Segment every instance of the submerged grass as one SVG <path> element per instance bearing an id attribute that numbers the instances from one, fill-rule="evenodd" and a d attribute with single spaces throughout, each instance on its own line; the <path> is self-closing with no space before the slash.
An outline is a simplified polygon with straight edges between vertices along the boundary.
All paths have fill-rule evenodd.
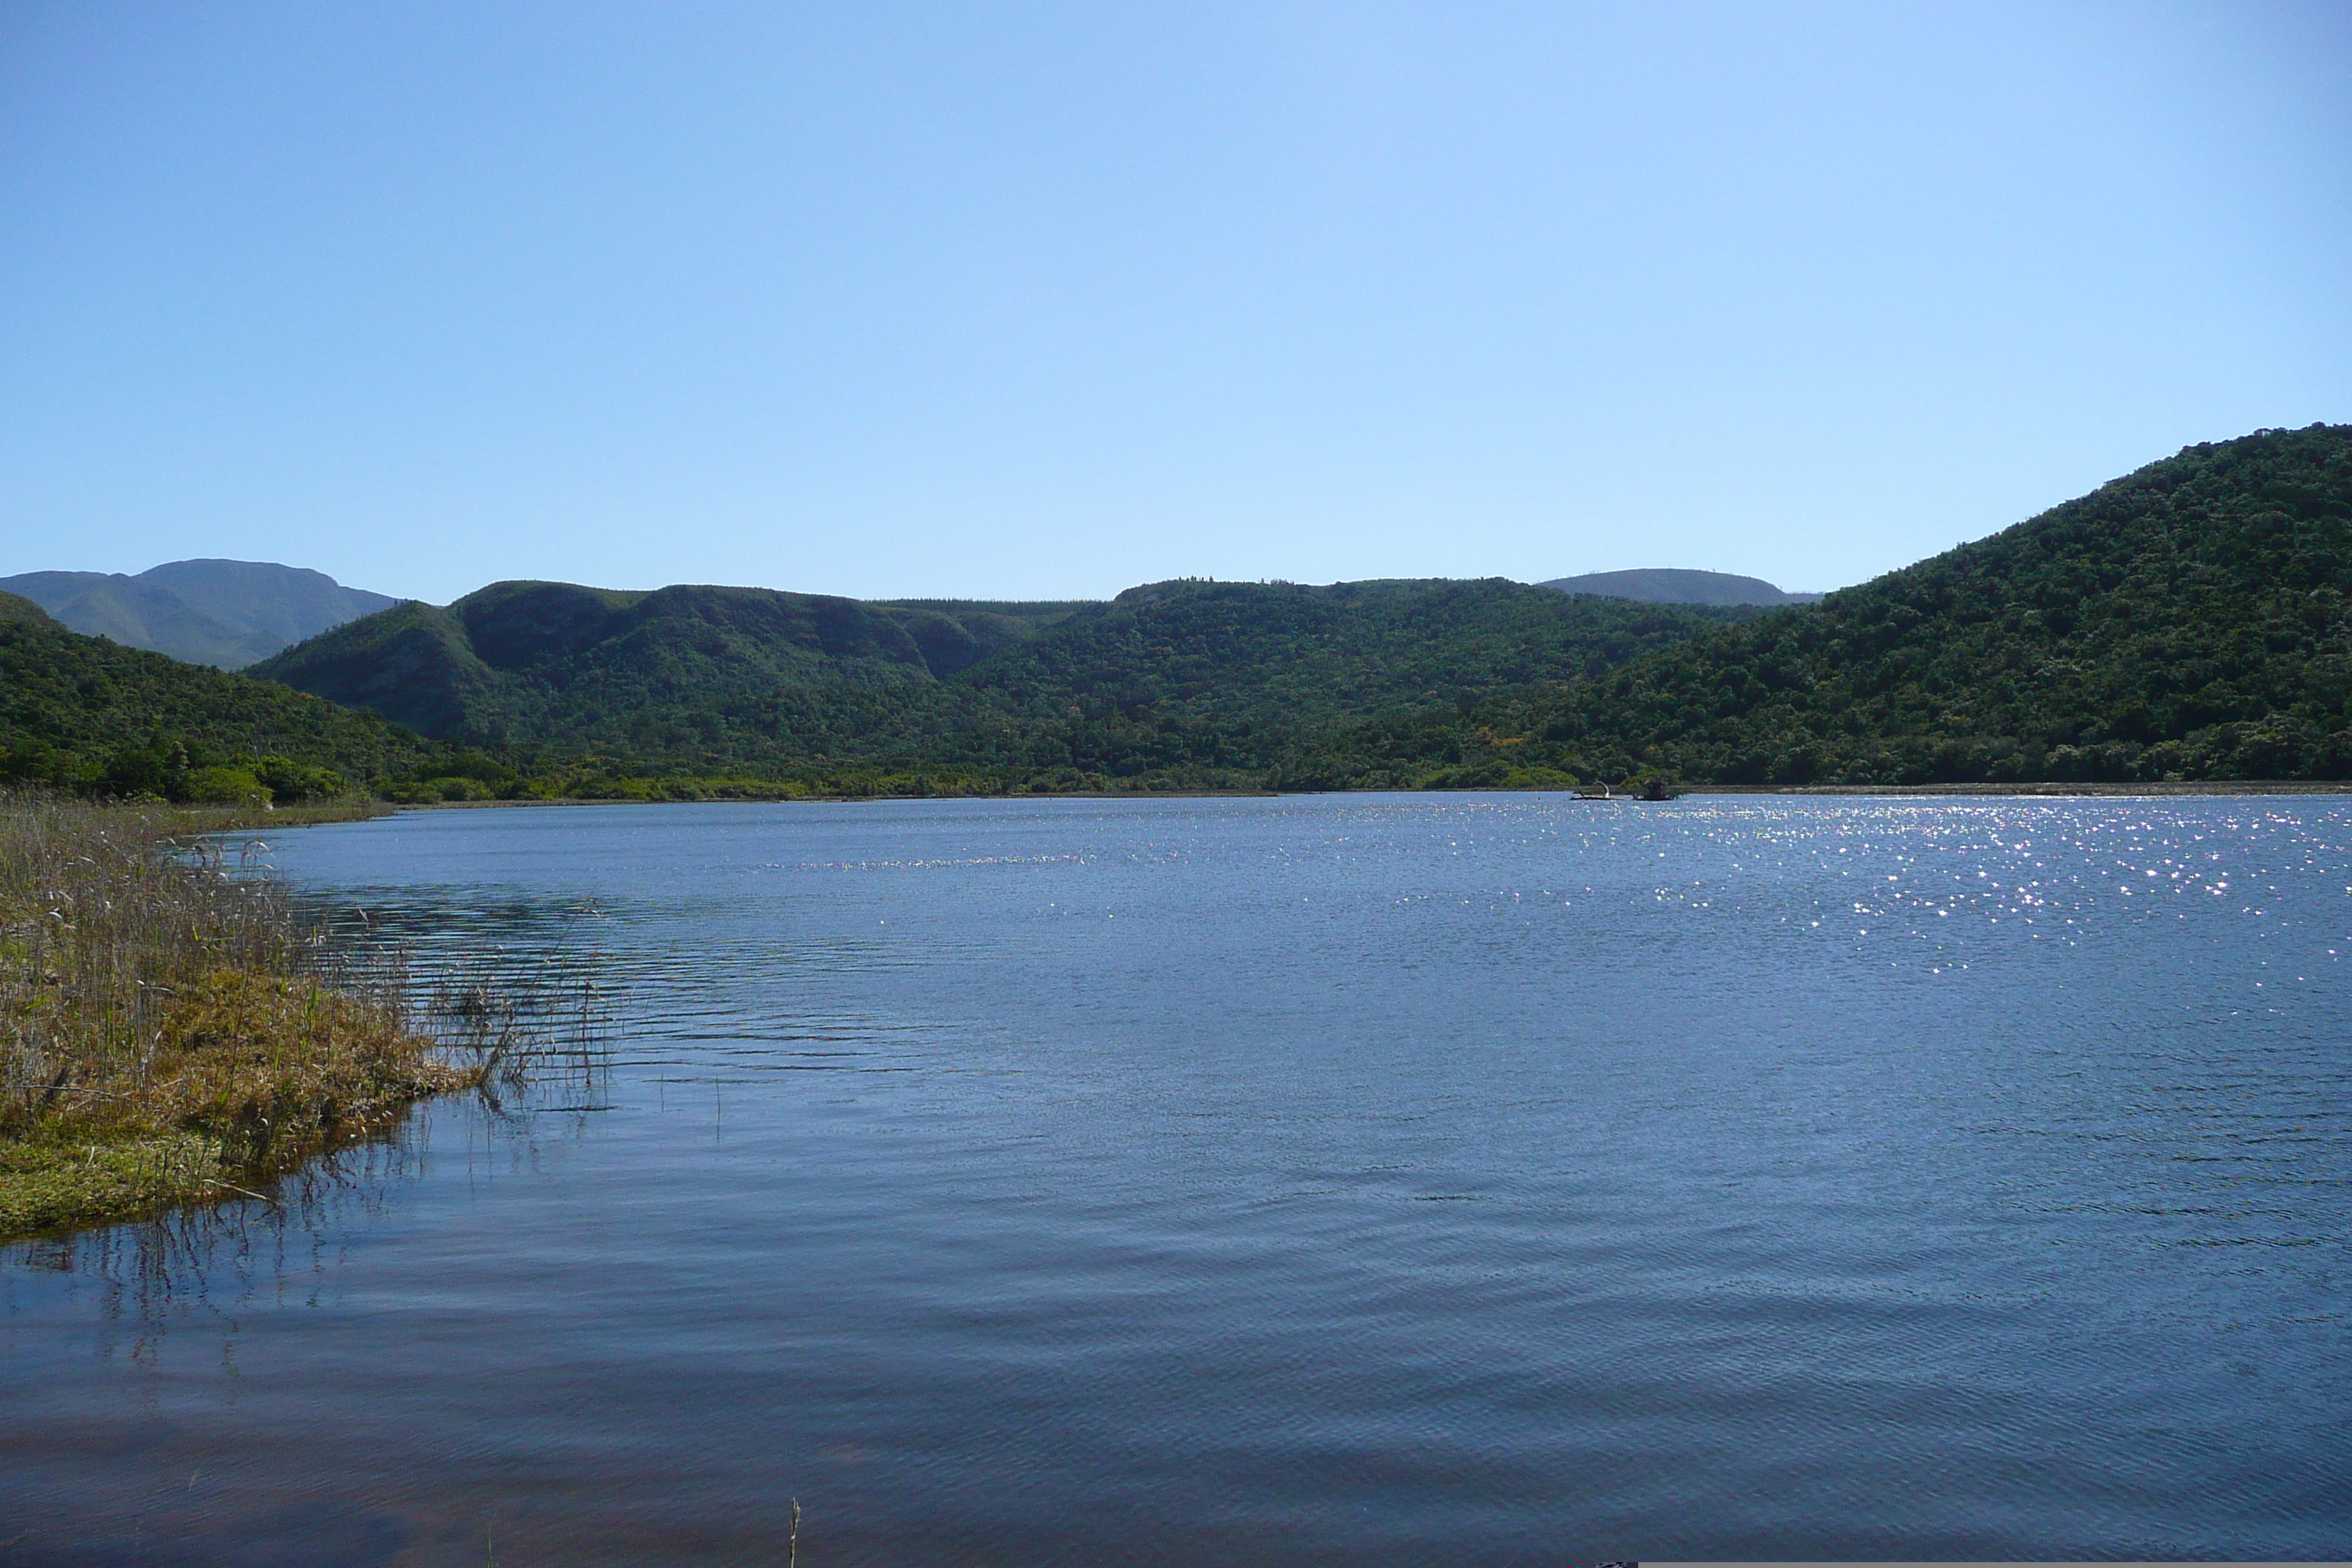
<path id="1" fill-rule="evenodd" d="M 320 1149 L 388 1128 L 416 1099 L 480 1081 L 487 1065 L 461 1068 L 414 1027 L 397 977 L 358 983 L 329 974 L 322 932 L 273 880 L 230 875 L 215 855 L 168 853 L 174 836 L 239 826 L 226 815 L 20 795 L 0 796 L 0 1237 L 131 1216 L 182 1203 L 232 1194 Z M 336 816 L 335 812 L 273 813 L 272 826 Z"/>

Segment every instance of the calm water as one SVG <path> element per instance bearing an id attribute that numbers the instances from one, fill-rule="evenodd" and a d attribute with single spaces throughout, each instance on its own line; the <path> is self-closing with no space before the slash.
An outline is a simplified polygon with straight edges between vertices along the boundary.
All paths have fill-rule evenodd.
<path id="1" fill-rule="evenodd" d="M 593 1080 L 550 1079 L 528 1106 L 441 1102 L 402 1139 L 289 1184 L 281 1202 L 10 1250 L 0 1264 L 0 1563 L 777 1563 L 797 1496 L 803 1563 L 1545 1563 L 1620 1557 L 2352 1556 L 2352 802 L 2326 799 L 2006 802 L 1701 797 L 1644 807 L 1525 797 L 1351 796 L 1230 801 L 590 808 L 429 814 L 287 835 L 270 852 L 291 879 L 437 952 L 482 951 L 595 990 L 614 1053 Z"/>

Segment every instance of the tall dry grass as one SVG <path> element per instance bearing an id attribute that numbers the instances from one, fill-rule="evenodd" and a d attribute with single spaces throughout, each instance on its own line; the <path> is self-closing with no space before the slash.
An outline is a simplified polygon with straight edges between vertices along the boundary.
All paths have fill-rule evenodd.
<path id="1" fill-rule="evenodd" d="M 447 1065 L 432 1042 L 410 1028 L 398 986 L 331 982 L 320 931 L 271 879 L 234 875 L 214 854 L 163 852 L 170 837 L 201 824 L 168 808 L 109 805 L 34 795 L 0 796 L 0 1236 L 102 1217 L 241 1186 L 256 1172 L 388 1122 L 412 1101 L 479 1076 Z"/>

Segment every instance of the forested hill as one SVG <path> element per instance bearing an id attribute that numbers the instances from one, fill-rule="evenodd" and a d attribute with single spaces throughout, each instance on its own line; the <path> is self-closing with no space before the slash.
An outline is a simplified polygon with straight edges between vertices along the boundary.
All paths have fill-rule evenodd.
<path id="1" fill-rule="evenodd" d="M 416 738 L 373 714 L 356 711 L 276 685 L 78 634 L 0 604 L 0 784 L 39 784 L 120 795 L 150 793 L 173 798 L 242 799 L 266 787 L 279 799 L 295 799 L 373 783 L 416 767 L 424 752 Z"/>
<path id="2" fill-rule="evenodd" d="M 1444 738 L 1486 767 L 1542 765 L 1595 778 L 1656 771 L 1697 783 L 2351 778 L 2352 426 L 2317 426 L 2191 447 L 1991 537 L 1801 607 L 1696 638 L 1531 702 L 1497 702 Z M 1370 726 L 1341 739 L 1319 765 L 1340 783 L 1404 774 L 1433 738 Z"/>
<path id="3" fill-rule="evenodd" d="M 442 609 L 412 601 L 337 628 L 257 665 L 251 672 L 347 704 L 367 707 L 430 735 L 493 742 L 589 740 L 608 750 L 640 751 L 687 736 L 719 740 L 743 714 L 782 692 L 929 684 L 1037 633 L 1034 621 L 978 605 L 955 616 L 920 605 L 891 605 L 755 588 L 678 585 L 648 592 L 604 590 L 559 583 L 512 582 L 492 584 Z"/>
<path id="4" fill-rule="evenodd" d="M 0 622 L 12 622 L 37 626 L 52 626 L 56 623 L 37 603 L 16 594 L 0 590 Z"/>
<path id="5" fill-rule="evenodd" d="M 1502 693 L 1593 674 L 1715 627 L 1754 617 L 1753 609 L 1698 609 L 1560 594 L 1501 579 L 1376 581 L 1318 586 L 1179 581 L 1139 587 L 971 670 L 963 681 L 989 711 L 1080 717 L 1092 726 L 1141 725 L 1173 733 L 1217 731 L 1228 752 L 1266 767 L 1300 738 L 1401 710 L 1456 714 Z"/>
<path id="6" fill-rule="evenodd" d="M 75 635 L 0 595 L 0 778 L 201 796 L 259 780 L 282 795 L 323 788 L 328 770 L 413 800 L 484 795 L 994 792 L 1119 787 L 1509 787 L 1664 775 L 1686 783 L 1885 783 L 2352 777 L 2352 426 L 2315 426 L 2193 447 L 1996 535 L 1805 606 L 1709 608 L 1573 595 L 1498 580 L 1296 584 L 1171 581 L 1091 604 L 872 603 L 764 590 L 686 586 L 627 593 L 536 582 L 496 584 L 445 608 L 405 603 L 289 648 L 256 672 L 405 721 L 436 740 L 310 695 Z"/>
<path id="7" fill-rule="evenodd" d="M 1132 590 L 1109 604 L 1037 605 L 860 602 L 752 589 L 684 587 L 631 594 L 551 584 L 499 584 L 442 609 L 412 603 L 334 630 L 256 667 L 256 673 L 391 715 L 429 734 L 500 749 L 519 775 L 588 766 L 636 774 L 838 776 L 841 767 L 965 780 L 961 786 L 1256 785 L 1278 775 L 1284 758 L 1338 729 L 1391 712 L 1433 709 L 1444 721 L 1498 694 L 1581 676 L 1758 612 L 1669 606 L 1586 597 L 1494 580 L 1304 585 L 1177 582 Z"/>

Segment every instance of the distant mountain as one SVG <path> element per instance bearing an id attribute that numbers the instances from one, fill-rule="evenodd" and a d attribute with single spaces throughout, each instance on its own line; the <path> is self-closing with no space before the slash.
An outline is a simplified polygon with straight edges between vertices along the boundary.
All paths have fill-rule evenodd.
<path id="1" fill-rule="evenodd" d="M 1572 594 L 1590 594 L 1655 603 L 1716 605 L 1777 605 L 1816 603 L 1824 596 L 1817 593 L 1786 593 L 1762 579 L 1732 574 L 1687 569 L 1643 569 L 1586 574 L 1548 581 L 1538 585 Z"/>
<path id="2" fill-rule="evenodd" d="M 341 586 L 323 573 L 270 563 L 213 560 L 191 560 L 167 563 L 134 575 L 74 572 L 43 572 L 0 579 L 0 588 L 33 600 L 69 629 L 189 661 L 235 670 L 347 621 L 390 607 L 398 602 L 389 596 Z"/>
<path id="3" fill-rule="evenodd" d="M 230 668 L 242 667 L 276 650 L 271 641 L 238 632 L 206 615 L 168 589 L 129 575 L 71 572 L 39 572 L 0 580 L 0 587 L 35 601 L 61 625 L 87 636 L 102 637 L 125 647 L 164 653 L 185 661 Z"/>
<path id="4" fill-rule="evenodd" d="M 392 596 L 343 585 L 321 572 L 271 563 L 214 559 L 194 559 L 164 563 L 140 574 L 140 579 L 172 591 L 204 614 L 242 634 L 273 639 L 277 647 L 286 647 L 400 602 Z"/>

